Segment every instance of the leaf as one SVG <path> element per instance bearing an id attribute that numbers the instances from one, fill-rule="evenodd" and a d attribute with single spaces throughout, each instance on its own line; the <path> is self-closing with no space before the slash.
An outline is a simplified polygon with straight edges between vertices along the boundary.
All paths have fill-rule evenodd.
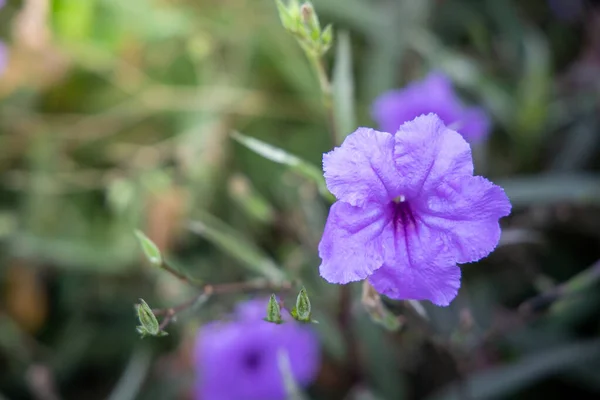
<path id="1" fill-rule="evenodd" d="M 307 400 L 307 398 L 301 391 L 296 382 L 292 372 L 289 356 L 286 350 L 280 348 L 277 353 L 277 357 L 279 370 L 281 374 L 283 381 L 286 394 L 286 400 Z"/>
<path id="2" fill-rule="evenodd" d="M 430 398 L 432 400 L 451 400 L 463 398 L 464 391 L 468 390 L 469 398 L 481 400 L 496 398 L 512 398 L 510 395 L 547 376 L 576 367 L 582 363 L 600 356 L 600 340 L 591 340 L 593 341 L 580 342 L 546 350 L 533 355 L 526 356 L 516 363 L 511 365 L 494 368 L 474 375 L 462 384 L 462 389 L 455 384 L 441 393 Z"/>
<path id="3" fill-rule="evenodd" d="M 285 273 L 276 265 L 274 261 L 257 248 L 254 243 L 251 243 L 232 228 L 216 218 L 207 214 L 202 214 L 199 219 L 190 222 L 188 226 L 189 230 L 201 236 L 212 243 L 226 253 L 254 272 L 258 273 L 275 282 L 280 282 L 285 280 Z"/>
<path id="4" fill-rule="evenodd" d="M 322 196 L 331 201 L 335 201 L 334 197 L 328 190 L 321 170 L 315 166 L 281 149 L 254 138 L 246 136 L 238 132 L 233 132 L 232 136 L 234 140 L 267 159 L 277 163 L 285 165 L 289 167 L 300 175 L 314 182 L 317 186 Z"/>
<path id="5" fill-rule="evenodd" d="M 502 180 L 495 182 L 502 187 L 510 199 L 513 207 L 520 207 L 544 204 L 553 204 L 561 202 L 578 203 L 600 204 L 600 176 L 589 174 L 549 174 L 532 176 L 518 177 Z"/>
<path id="6" fill-rule="evenodd" d="M 152 365 L 152 355 L 149 349 L 142 348 L 138 348 L 133 353 L 128 363 L 117 384 L 113 389 L 107 400 L 133 400 L 137 398 L 146 377 Z"/>
<path id="7" fill-rule="evenodd" d="M 337 36 L 337 42 L 335 62 L 333 73 L 333 88 L 334 108 L 336 123 L 342 136 L 345 137 L 356 129 L 355 110 L 354 83 L 354 79 L 352 67 L 352 51 L 350 37 L 348 31 L 340 31 Z"/>
<path id="8" fill-rule="evenodd" d="M 151 264 L 155 266 L 161 266 L 163 261 L 161 253 L 157 246 L 142 232 L 136 229 L 135 234 L 138 240 L 145 255 Z"/>

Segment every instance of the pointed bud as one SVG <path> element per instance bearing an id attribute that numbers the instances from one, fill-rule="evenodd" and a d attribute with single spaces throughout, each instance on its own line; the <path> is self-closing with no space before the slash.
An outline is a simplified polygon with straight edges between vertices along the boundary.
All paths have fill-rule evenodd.
<path id="1" fill-rule="evenodd" d="M 148 336 L 166 336 L 167 332 L 161 331 L 159 323 L 156 317 L 147 303 L 142 299 L 140 299 L 140 304 L 135 305 L 139 321 L 141 325 L 136 327 L 137 332 L 143 337 Z"/>
<path id="2" fill-rule="evenodd" d="M 316 42 L 319 38 L 321 34 L 321 29 L 319 20 L 313 6 L 310 2 L 306 2 L 300 7 L 300 11 L 302 18 L 302 20 L 307 28 L 308 34 L 311 39 Z"/>
<path id="3" fill-rule="evenodd" d="M 295 317 L 298 321 L 305 322 L 311 322 L 311 306 L 310 301 L 305 288 L 302 287 L 297 297 L 295 311 Z"/>
<path id="4" fill-rule="evenodd" d="M 145 255 L 151 264 L 155 266 L 161 266 L 163 261 L 162 260 L 162 256 L 160 251 L 158 248 L 145 234 L 136 229 L 135 234 L 138 240 Z"/>
<path id="5" fill-rule="evenodd" d="M 283 26 L 287 30 L 292 30 L 294 26 L 294 18 L 291 10 L 287 8 L 281 0 L 276 0 L 276 4 L 278 11 L 279 17 Z"/>
<path id="6" fill-rule="evenodd" d="M 325 27 L 325 28 L 322 33 L 321 38 L 322 46 L 323 46 L 321 50 L 323 54 L 330 48 L 333 41 L 333 29 L 331 24 L 330 24 Z"/>
<path id="7" fill-rule="evenodd" d="M 274 294 L 273 293 L 270 297 L 267 307 L 267 316 L 265 319 L 265 321 L 278 324 L 282 323 L 281 311 L 280 306 Z"/>

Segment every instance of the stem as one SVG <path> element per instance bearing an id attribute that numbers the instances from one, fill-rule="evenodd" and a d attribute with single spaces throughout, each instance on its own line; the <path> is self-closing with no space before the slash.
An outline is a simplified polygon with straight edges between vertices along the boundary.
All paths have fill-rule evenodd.
<path id="1" fill-rule="evenodd" d="M 317 75 L 322 95 L 322 101 L 326 111 L 330 134 L 334 146 L 335 146 L 341 143 L 341 139 L 335 120 L 333 101 L 332 86 L 327 74 L 323 58 L 316 55 L 308 55 L 309 60 Z"/>
<path id="2" fill-rule="evenodd" d="M 164 270 L 185 283 L 197 286 L 199 282 L 196 282 L 192 279 L 178 271 L 170 265 L 165 261 L 163 260 L 160 266 L 160 268 Z"/>
<path id="3" fill-rule="evenodd" d="M 215 285 L 206 285 L 201 289 L 199 293 L 188 300 L 180 304 L 173 307 L 162 309 L 153 309 L 152 312 L 158 316 L 163 315 L 165 316 L 160 325 L 160 331 L 168 326 L 177 314 L 190 308 L 198 303 L 207 301 L 210 296 L 215 295 L 256 291 L 269 290 L 290 290 L 293 286 L 292 282 L 275 283 L 270 281 L 260 280 L 254 280 L 256 281 L 227 283 Z"/>

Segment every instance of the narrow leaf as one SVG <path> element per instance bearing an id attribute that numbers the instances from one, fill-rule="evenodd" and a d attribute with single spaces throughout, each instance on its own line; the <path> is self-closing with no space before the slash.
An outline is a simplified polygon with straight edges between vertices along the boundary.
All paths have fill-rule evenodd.
<path id="1" fill-rule="evenodd" d="M 136 229 L 135 234 L 138 240 L 145 255 L 150 262 L 152 264 L 156 266 L 162 266 L 162 258 L 160 250 L 158 248 L 145 234 Z"/>
<path id="2" fill-rule="evenodd" d="M 350 36 L 347 31 L 342 31 L 337 35 L 336 60 L 333 72 L 333 85 L 334 107 L 336 122 L 343 137 L 345 137 L 356 129 L 355 112 L 354 81 L 352 66 L 352 52 Z"/>
<path id="3" fill-rule="evenodd" d="M 326 187 L 324 178 L 321 170 L 315 166 L 281 149 L 254 138 L 243 135 L 238 132 L 233 132 L 232 136 L 236 141 L 258 154 L 271 161 L 288 166 L 295 172 L 314 182 L 317 186 L 322 196 L 333 202 L 335 199 Z"/>
<path id="4" fill-rule="evenodd" d="M 587 361 L 591 361 L 600 356 L 600 340 L 589 341 L 570 344 L 546 350 L 536 354 L 524 357 L 516 363 L 510 365 L 490 369 L 473 375 L 465 382 L 453 386 L 434 397 L 430 400 L 451 400 L 465 398 L 464 388 L 468 388 L 468 394 L 469 398 L 484 400 L 502 398 L 513 398 L 511 395 L 545 377 L 574 368 Z M 459 385 L 463 385 L 462 389 Z"/>
<path id="5" fill-rule="evenodd" d="M 274 261 L 260 250 L 251 242 L 223 222 L 212 216 L 203 213 L 199 218 L 189 223 L 188 228 L 193 232 L 201 236 L 238 261 L 253 272 L 258 273 L 275 282 L 280 282 L 285 280 L 285 274 L 282 270 L 278 268 Z"/>

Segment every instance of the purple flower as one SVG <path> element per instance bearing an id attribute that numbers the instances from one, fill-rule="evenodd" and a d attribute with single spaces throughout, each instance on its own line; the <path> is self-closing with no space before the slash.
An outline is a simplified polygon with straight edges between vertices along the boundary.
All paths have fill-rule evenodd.
<path id="1" fill-rule="evenodd" d="M 204 326 L 199 333 L 195 351 L 195 361 L 198 368 L 197 400 L 282 400 L 286 398 L 282 377 L 279 369 L 277 355 L 279 348 L 288 351 L 292 373 L 297 383 L 302 386 L 309 384 L 316 376 L 320 362 L 319 345 L 317 337 L 309 327 L 296 322 L 287 313 L 284 315 L 285 323 L 278 325 L 263 321 L 266 311 L 267 300 L 261 301 L 254 300 L 238 306 L 232 322 L 215 322 Z"/>
<path id="2" fill-rule="evenodd" d="M 403 124 L 395 134 L 360 128 L 345 139 L 344 144 L 323 156 L 324 173 L 328 189 L 339 199 L 331 208 L 319 248 L 321 276 L 329 282 L 342 284 L 367 278 L 376 290 L 394 299 L 428 300 L 440 306 L 448 305 L 456 295 L 460 285 L 461 272 L 457 264 L 476 261 L 488 255 L 497 245 L 501 232 L 498 219 L 510 213 L 511 205 L 503 190 L 482 177 L 473 176 L 473 163 L 469 144 L 456 132 L 446 127 L 434 113 Z"/>
<path id="3" fill-rule="evenodd" d="M 8 50 L 4 43 L 3 44 L 0 40 L 0 75 L 1 77 L 7 67 L 8 61 Z"/>
<path id="4" fill-rule="evenodd" d="M 387 132 L 396 132 L 402 124 L 424 114 L 435 113 L 441 118 L 443 122 L 462 134 L 465 139 L 470 142 L 475 142 L 487 136 L 490 130 L 490 121 L 484 110 L 477 107 L 465 107 L 455 93 L 448 77 L 438 72 L 429 74 L 423 81 L 414 82 L 403 89 L 390 91 L 383 94 L 375 100 L 372 109 L 372 114 L 380 129 Z"/>
<path id="5" fill-rule="evenodd" d="M 548 0 L 549 6 L 554 15 L 559 19 L 566 22 L 573 22 L 578 20 L 584 13 L 585 6 L 584 1 L 580 0 Z"/>

